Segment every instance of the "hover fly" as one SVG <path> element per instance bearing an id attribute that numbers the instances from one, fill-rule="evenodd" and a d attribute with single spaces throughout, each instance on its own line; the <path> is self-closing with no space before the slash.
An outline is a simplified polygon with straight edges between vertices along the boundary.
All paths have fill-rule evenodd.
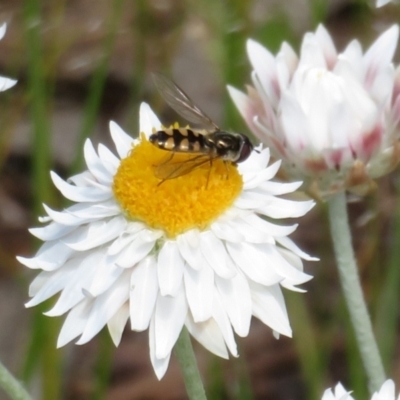
<path id="1" fill-rule="evenodd" d="M 212 165 L 213 160 L 220 159 L 226 162 L 237 163 L 245 161 L 253 151 L 253 146 L 248 137 L 243 134 L 223 131 L 199 108 L 193 102 L 175 83 L 162 74 L 154 73 L 153 79 L 158 90 L 169 105 L 179 114 L 191 123 L 204 127 L 204 129 L 172 128 L 156 131 L 149 137 L 149 141 L 160 149 L 170 151 L 171 155 L 168 160 L 156 166 L 155 175 L 162 180 L 172 179 L 189 173 L 194 169 L 208 163 Z M 173 162 L 173 153 L 193 153 L 193 157 L 182 162 Z"/>

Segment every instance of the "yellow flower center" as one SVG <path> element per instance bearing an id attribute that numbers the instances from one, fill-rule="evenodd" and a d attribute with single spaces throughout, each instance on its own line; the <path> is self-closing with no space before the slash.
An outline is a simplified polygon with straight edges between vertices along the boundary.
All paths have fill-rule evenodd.
<path id="1" fill-rule="evenodd" d="M 122 160 L 119 168 L 114 178 L 113 187 L 114 195 L 129 219 L 146 223 L 150 227 L 163 230 L 169 238 L 173 238 L 182 233 L 193 228 L 204 230 L 220 215 L 231 206 L 242 190 L 243 184 L 242 178 L 234 164 L 217 159 L 211 162 L 204 156 L 204 163 L 185 174 L 172 179 L 161 179 L 156 177 L 156 172 L 163 168 L 170 168 L 171 162 L 176 166 L 183 164 L 182 170 L 191 164 L 193 159 L 196 155 L 185 153 L 173 153 L 158 148 L 152 144 L 142 135 L 141 142 L 133 148 L 128 156 Z"/>

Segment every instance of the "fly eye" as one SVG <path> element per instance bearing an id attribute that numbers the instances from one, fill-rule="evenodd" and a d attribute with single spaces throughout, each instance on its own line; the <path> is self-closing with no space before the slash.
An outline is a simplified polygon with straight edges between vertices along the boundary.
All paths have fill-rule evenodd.
<path id="1" fill-rule="evenodd" d="M 245 136 L 243 136 L 243 141 L 242 146 L 240 150 L 240 154 L 238 159 L 235 161 L 238 163 L 245 161 L 250 155 L 253 150 L 253 146 L 249 139 Z"/>
<path id="2" fill-rule="evenodd" d="M 252 151 L 252 146 L 247 145 L 249 144 L 244 144 L 241 150 L 240 155 L 237 161 L 235 162 L 239 163 L 245 161 L 250 155 Z"/>

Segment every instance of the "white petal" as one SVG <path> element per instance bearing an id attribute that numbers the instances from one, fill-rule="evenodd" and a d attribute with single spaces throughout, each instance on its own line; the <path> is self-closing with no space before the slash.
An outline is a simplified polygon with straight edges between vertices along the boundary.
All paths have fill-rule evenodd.
<path id="1" fill-rule="evenodd" d="M 325 58 L 326 58 L 328 67 L 332 66 L 336 60 L 337 55 L 335 46 L 330 35 L 326 29 L 322 24 L 319 24 L 319 25 L 315 33 L 315 36 L 319 43 L 323 51 Z"/>
<path id="2" fill-rule="evenodd" d="M 93 305 L 84 330 L 81 337 L 77 343 L 78 344 L 83 344 L 89 341 L 106 325 L 108 321 L 129 298 L 129 277 L 130 271 L 125 271 L 110 289 L 94 300 Z"/>
<path id="3" fill-rule="evenodd" d="M 281 334 L 290 337 L 292 336 L 292 332 L 290 326 L 283 296 L 279 285 L 276 285 L 267 287 L 251 282 L 249 283 L 253 301 L 253 315 L 262 321 L 262 322 Z"/>
<path id="4" fill-rule="evenodd" d="M 295 231 L 298 225 L 296 224 L 289 226 L 284 226 L 275 224 L 268 221 L 259 217 L 259 216 L 255 214 L 251 214 L 244 217 L 240 217 L 241 220 L 246 223 L 270 236 L 272 236 L 275 238 L 285 237 L 285 236 L 289 235 Z"/>
<path id="5" fill-rule="evenodd" d="M 68 282 L 75 274 L 79 266 L 79 260 L 73 259 L 65 263 L 64 267 L 52 272 L 41 272 L 32 282 L 29 289 L 29 295 L 34 297 L 24 306 L 29 307 L 34 306 L 48 299 L 63 289 Z M 41 286 L 38 286 L 37 282 L 41 282 Z"/>
<path id="6" fill-rule="evenodd" d="M 259 187 L 265 191 L 269 194 L 274 196 L 286 194 L 294 192 L 301 186 L 303 182 L 296 182 L 284 183 L 280 182 L 266 181 L 267 182 L 262 182 Z"/>
<path id="7" fill-rule="evenodd" d="M 84 224 L 86 222 L 90 221 L 90 219 L 87 221 L 83 220 L 80 218 L 70 214 L 67 210 L 65 210 L 61 212 L 53 210 L 45 204 L 43 204 L 43 206 L 46 212 L 51 219 L 52 220 L 57 223 L 64 225 L 71 226 L 76 226 Z"/>
<path id="8" fill-rule="evenodd" d="M 382 385 L 379 391 L 374 393 L 371 399 L 372 400 L 395 400 L 395 385 L 393 380 L 389 379 L 382 384 Z"/>
<path id="9" fill-rule="evenodd" d="M 94 180 L 94 178 L 90 171 L 86 170 L 82 172 L 68 178 L 67 181 L 68 183 L 72 183 L 77 186 L 90 186 L 89 182 Z"/>
<path id="10" fill-rule="evenodd" d="M 277 86 L 277 81 L 275 59 L 273 55 L 265 48 L 260 44 L 252 40 L 247 40 L 247 48 L 248 56 L 253 67 L 256 72 L 262 86 L 271 103 L 276 104 L 278 99 Z"/>
<path id="11" fill-rule="evenodd" d="M 120 165 L 120 161 L 107 147 L 102 144 L 98 144 L 98 154 L 103 166 L 108 172 L 111 176 L 114 176 L 118 169 Z"/>
<path id="12" fill-rule="evenodd" d="M 70 275 L 65 281 L 65 285 L 56 303 L 51 310 L 45 313 L 48 316 L 58 316 L 64 314 L 86 297 L 85 296 L 82 289 L 92 281 L 97 270 L 97 266 L 102 256 L 102 252 L 91 252 L 84 258 L 81 260 L 76 260 L 75 262 L 78 267 L 74 274 Z"/>
<path id="13" fill-rule="evenodd" d="M 292 93 L 287 91 L 282 94 L 282 98 L 280 104 L 281 109 L 279 113 L 285 137 L 290 148 L 297 152 L 303 149 L 309 142 L 308 134 L 309 126 L 307 118 L 299 103 Z"/>
<path id="14" fill-rule="evenodd" d="M 236 107 L 242 116 L 246 121 L 247 118 L 247 109 L 249 108 L 250 98 L 244 93 L 234 87 L 227 85 L 227 88 L 230 96 Z"/>
<path id="15" fill-rule="evenodd" d="M 136 237 L 134 237 L 130 244 L 125 247 L 118 256 L 116 263 L 119 266 L 123 268 L 130 268 L 143 259 L 148 255 L 153 248 L 155 244 L 155 240 L 149 242 L 146 237 L 140 232 Z"/>
<path id="16" fill-rule="evenodd" d="M 156 302 L 158 291 L 157 266 L 155 256 L 148 256 L 138 264 L 133 270 L 131 278 L 130 305 L 130 312 L 131 330 L 142 331 L 148 328 L 153 314 Z"/>
<path id="17" fill-rule="evenodd" d="M 140 106 L 140 133 L 144 133 L 148 138 L 153 132 L 153 128 L 157 130 L 161 129 L 162 125 L 155 113 L 152 110 L 148 104 L 144 102 L 142 102 Z"/>
<path id="18" fill-rule="evenodd" d="M 12 79 L 0 76 L 0 91 L 4 91 L 14 86 L 17 82 L 17 80 Z"/>
<path id="19" fill-rule="evenodd" d="M 159 295 L 157 300 L 155 312 L 155 354 L 157 359 L 162 359 L 168 357 L 181 331 L 185 321 L 188 309 L 184 292 L 183 287 L 181 287 L 176 296 L 163 296 Z"/>
<path id="20" fill-rule="evenodd" d="M 91 249 L 109 242 L 114 239 L 120 234 L 122 233 L 127 223 L 123 216 L 119 216 L 112 218 L 108 221 L 104 220 L 97 221 L 77 229 L 72 233 L 63 239 L 64 244 L 77 251 L 83 251 Z"/>
<path id="21" fill-rule="evenodd" d="M 0 26 L 0 41 L 4 36 L 5 34 L 7 29 L 7 25 L 8 24 L 4 23 Z"/>
<path id="22" fill-rule="evenodd" d="M 44 227 L 36 228 L 32 228 L 28 231 L 34 236 L 38 238 L 43 241 L 46 241 L 59 239 L 65 236 L 77 228 L 74 226 L 65 226 L 54 222 Z"/>
<path id="23" fill-rule="evenodd" d="M 125 158 L 129 152 L 132 148 L 134 141 L 134 139 L 124 132 L 122 128 L 117 124 L 113 121 L 110 121 L 109 127 L 111 136 L 116 147 L 117 152 L 120 158 Z"/>
<path id="24" fill-rule="evenodd" d="M 171 353 L 170 353 L 164 358 L 160 359 L 156 357 L 156 340 L 155 315 L 153 317 L 150 324 L 149 333 L 149 337 L 150 357 L 153 368 L 158 379 L 161 380 L 165 373 L 168 367 Z"/>
<path id="25" fill-rule="evenodd" d="M 277 242 L 297 255 L 302 258 L 306 260 L 313 261 L 319 261 L 319 258 L 310 256 L 299 248 L 290 238 L 284 237 L 279 237 L 281 238 L 276 238 Z"/>
<path id="26" fill-rule="evenodd" d="M 244 237 L 241 232 L 238 231 L 234 229 L 228 224 L 224 222 L 219 222 L 217 221 L 212 224 L 210 228 L 213 233 L 220 239 L 229 241 L 230 242 L 234 242 L 239 243 L 243 241 Z"/>
<path id="27" fill-rule="evenodd" d="M 241 170 L 239 165 L 239 171 L 245 174 L 243 177 L 244 181 L 244 185 L 243 189 L 246 190 L 259 186 L 260 184 L 273 178 L 274 178 L 280 167 L 281 163 L 282 162 L 278 161 L 269 166 L 268 168 L 262 170 L 258 170 L 250 172 L 246 172 Z M 246 192 L 241 192 L 244 193 Z"/>
<path id="28" fill-rule="evenodd" d="M 292 75 L 298 63 L 298 59 L 297 55 L 291 46 L 286 42 L 282 42 L 278 55 L 281 59 L 285 60 L 285 63 L 289 71 L 290 75 Z"/>
<path id="29" fill-rule="evenodd" d="M 243 174 L 245 174 L 252 171 L 257 173 L 261 173 L 268 165 L 270 160 L 270 152 L 269 148 L 262 148 L 262 144 L 254 149 L 258 151 L 253 151 L 250 155 L 248 159 L 238 165 L 239 171 Z"/>
<path id="30" fill-rule="evenodd" d="M 392 61 L 397 44 L 399 33 L 399 29 L 398 25 L 393 25 L 393 26 L 380 35 L 376 41 L 372 45 L 365 54 L 363 61 L 365 67 L 367 71 L 367 80 L 368 78 L 368 74 L 374 75 L 382 68 L 387 66 Z"/>
<path id="31" fill-rule="evenodd" d="M 126 304 L 120 308 L 114 316 L 110 318 L 107 324 L 110 335 L 115 346 L 119 345 L 126 325 L 129 317 L 129 308 L 127 304 Z"/>
<path id="32" fill-rule="evenodd" d="M 162 246 L 158 254 L 157 267 L 158 279 L 161 295 L 164 296 L 168 295 L 175 296 L 181 286 L 183 276 L 184 262 L 179 252 L 179 249 L 176 241 L 170 240 L 166 240 Z"/>
<path id="33" fill-rule="evenodd" d="M 72 215 L 81 219 L 83 223 L 88 222 L 92 220 L 114 216 L 121 213 L 120 207 L 117 204 L 114 199 L 110 199 L 110 200 L 93 204 L 81 203 L 75 204 L 65 210 Z"/>
<path id="34" fill-rule="evenodd" d="M 93 297 L 96 297 L 100 295 L 110 288 L 119 277 L 123 273 L 124 269 L 115 264 L 115 257 L 109 257 L 105 252 L 106 249 L 102 248 L 100 251 L 101 256 L 95 266 L 96 267 L 94 276 L 88 281 L 82 284 L 82 288 Z"/>
<path id="35" fill-rule="evenodd" d="M 304 35 L 303 40 L 301 46 L 300 55 L 300 59 L 299 64 L 297 70 L 305 66 L 310 67 L 327 68 L 327 61 L 325 57 L 324 50 L 321 46 L 315 34 L 309 32 Z"/>
<path id="36" fill-rule="evenodd" d="M 234 357 L 238 357 L 237 348 L 233 332 L 232 327 L 227 314 L 224 308 L 219 295 L 216 290 L 214 291 L 213 302 L 213 317 L 217 324 L 220 329 L 223 336 L 226 344 L 229 350 Z"/>
<path id="37" fill-rule="evenodd" d="M 181 255 L 191 268 L 198 270 L 202 268 L 205 263 L 204 257 L 203 256 L 199 245 L 200 241 L 200 234 L 198 230 L 194 229 L 188 231 L 181 235 L 177 236 L 177 242 L 179 250 Z"/>
<path id="38" fill-rule="evenodd" d="M 184 279 L 187 301 L 195 323 L 205 321 L 212 316 L 214 282 L 214 274 L 211 268 L 207 264 L 200 270 L 195 270 L 191 268 L 185 268 L 184 273 Z"/>
<path id="39" fill-rule="evenodd" d="M 109 199 L 112 195 L 111 188 L 104 190 L 97 187 L 80 187 L 68 184 L 52 171 L 51 176 L 54 184 L 57 188 L 67 199 L 77 202 L 98 202 L 103 201 Z"/>
<path id="40" fill-rule="evenodd" d="M 275 284 L 282 280 L 282 276 L 275 271 L 271 264 L 271 260 L 263 253 L 258 250 L 258 248 L 253 245 L 246 243 L 235 244 L 227 243 L 227 249 L 234 263 L 239 266 L 246 276 L 247 275 L 251 280 L 267 286 Z"/>
<path id="41" fill-rule="evenodd" d="M 42 269 L 46 271 L 51 271 L 56 269 L 63 265 L 73 253 L 74 251 L 60 241 L 49 241 L 44 243 L 38 251 L 35 257 L 29 258 L 17 257 L 18 261 L 20 262 L 29 268 L 36 269 Z"/>
<path id="42" fill-rule="evenodd" d="M 258 208 L 254 211 L 276 219 L 283 218 L 295 218 L 300 217 L 306 214 L 310 209 L 314 207 L 315 203 L 312 201 L 294 201 L 270 196 L 266 196 L 265 200 L 266 204 Z"/>
<path id="43" fill-rule="evenodd" d="M 231 323 L 235 331 L 239 336 L 243 337 L 247 336 L 249 331 L 252 313 L 252 303 L 250 290 L 246 279 L 243 274 L 239 273 L 232 279 L 223 279 L 216 276 L 216 286 L 219 292 L 222 303 L 229 317 Z"/>
<path id="44" fill-rule="evenodd" d="M 231 278 L 236 275 L 236 271 L 227 261 L 227 253 L 222 241 L 215 236 L 211 231 L 205 231 L 200 234 L 200 246 L 203 256 L 206 260 L 215 273 L 223 278 Z"/>
<path id="45" fill-rule="evenodd" d="M 139 237 L 145 229 L 145 225 L 139 222 L 131 223 L 133 222 L 128 222 L 127 226 L 120 236 L 113 241 L 108 248 L 107 254 L 112 255 L 116 255 L 123 251 L 125 247 Z"/>
<path id="46" fill-rule="evenodd" d="M 57 349 L 65 345 L 80 335 L 83 331 L 87 322 L 88 317 L 92 307 L 92 300 L 86 299 L 73 308 L 69 313 L 63 325 L 58 338 L 57 345 Z"/>
<path id="47" fill-rule="evenodd" d="M 393 0 L 376 0 L 376 7 L 379 8 L 391 2 Z"/>
<path id="48" fill-rule="evenodd" d="M 242 219 L 237 218 L 226 223 L 229 225 L 233 231 L 240 231 L 243 236 L 245 241 L 249 243 L 274 243 L 274 239 L 268 234 L 260 230 L 255 227 L 248 224 Z"/>
<path id="49" fill-rule="evenodd" d="M 264 206 L 266 202 L 264 196 L 260 195 L 261 194 L 256 194 L 248 190 L 245 191 L 244 190 L 236 200 L 234 204 L 237 208 L 248 210 L 253 210 L 257 208 L 262 207 Z"/>
<path id="50" fill-rule="evenodd" d="M 96 179 L 99 183 L 111 185 L 112 181 L 112 175 L 107 170 L 104 166 L 96 152 L 93 146 L 91 140 L 87 139 L 84 145 L 84 155 L 85 159 L 88 169 Z"/>
<path id="51" fill-rule="evenodd" d="M 277 249 L 275 245 L 268 245 L 270 244 L 261 245 L 255 244 L 253 248 L 257 248 L 258 252 L 264 255 L 268 260 L 270 264 L 276 273 L 289 280 L 298 284 L 303 283 L 311 279 L 311 276 L 304 273 L 288 263 L 286 260 Z"/>
<path id="52" fill-rule="evenodd" d="M 193 337 L 202 345 L 208 350 L 214 354 L 222 358 L 227 359 L 229 358 L 228 352 L 225 343 L 224 339 L 220 330 L 214 319 L 211 318 L 206 321 L 199 323 L 195 323 L 191 317 L 189 312 L 185 324 L 188 330 Z"/>

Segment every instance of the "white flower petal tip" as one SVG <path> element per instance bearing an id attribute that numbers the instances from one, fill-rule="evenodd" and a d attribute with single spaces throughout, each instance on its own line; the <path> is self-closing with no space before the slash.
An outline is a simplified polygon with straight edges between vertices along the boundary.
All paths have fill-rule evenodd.
<path id="1" fill-rule="evenodd" d="M 378 392 L 375 392 L 372 396 L 371 400 L 396 400 L 395 385 L 394 381 L 390 379 L 387 379 L 382 385 Z M 400 400 L 400 393 L 397 398 L 397 400 Z"/>
<path id="2" fill-rule="evenodd" d="M 277 333 L 288 336 L 292 334 L 281 288 L 298 291 L 297 286 L 312 278 L 303 272 L 302 259 L 311 260 L 288 236 L 294 232 L 298 225 L 283 226 L 272 221 L 303 215 L 313 206 L 313 202 L 289 200 L 279 197 L 296 191 L 300 183 L 289 184 L 272 181 L 279 170 L 280 162 L 271 163 L 269 150 L 261 145 L 238 167 L 221 164 L 224 175 L 217 174 L 217 190 L 198 185 L 188 193 L 184 191 L 197 174 L 183 175 L 184 186 L 171 178 L 171 190 L 166 182 L 161 191 L 154 177 L 153 161 L 147 158 L 156 148 L 146 140 L 134 140 L 114 122 L 110 122 L 110 131 L 118 157 L 101 145 L 95 148 L 89 139 L 83 144 L 87 170 L 66 180 L 51 171 L 51 179 L 59 191 L 75 204 L 59 212 L 44 205 L 45 216 L 39 219 L 46 226 L 30 229 L 31 233 L 44 242 L 33 258 L 17 257 L 28 268 L 41 270 L 29 287 L 30 300 L 25 307 L 32 307 L 58 295 L 55 305 L 44 314 L 50 317 L 66 315 L 57 343 L 58 348 L 72 342 L 81 345 L 91 340 L 106 326 L 115 345 L 119 345 L 126 324 L 136 331 L 149 331 L 150 359 L 158 379 L 162 378 L 167 370 L 171 353 L 183 326 L 187 327 L 191 335 L 209 351 L 222 358 L 239 357 L 235 336 L 244 337 L 248 335 L 252 316 L 256 317 Z M 217 196 L 231 184 L 235 190 L 224 209 L 212 198 L 214 204 L 219 207 L 208 223 L 190 221 L 184 229 L 172 230 L 182 219 L 182 208 L 188 207 L 190 216 L 205 213 L 202 198 Z M 140 109 L 140 130 L 147 134 L 162 124 L 148 105 L 143 103 Z M 132 168 L 129 163 L 138 153 L 145 164 L 142 168 Z M 128 200 L 138 194 L 143 203 L 138 208 L 136 196 L 133 211 Z M 132 218 L 143 206 L 146 212 L 143 217 Z M 226 167 L 236 175 L 226 182 Z M 147 180 L 141 175 L 135 180 L 137 172 L 153 174 Z M 171 212 L 171 203 L 182 201 L 176 211 Z M 168 214 L 168 222 L 156 219 Z M 204 171 L 207 180 L 216 178 Z M 187 203 L 192 197 L 190 208 Z"/>
<path id="3" fill-rule="evenodd" d="M 153 130 L 154 129 L 158 130 L 160 129 L 162 125 L 160 121 L 156 115 L 152 110 L 148 104 L 144 102 L 142 102 L 140 106 L 140 132 L 145 134 L 147 138 L 148 137 L 152 134 Z"/>
<path id="4" fill-rule="evenodd" d="M 0 27 L 0 40 L 5 36 L 7 28 L 7 24 L 5 23 L 3 23 Z"/>
<path id="5" fill-rule="evenodd" d="M 379 390 L 372 395 L 371 400 L 396 400 L 395 389 L 395 385 L 393 380 L 389 379 L 384 382 Z M 321 400 L 353 400 L 355 399 L 351 396 L 351 392 L 346 391 L 344 387 L 339 382 L 333 390 L 330 388 L 326 390 L 323 395 Z M 397 400 L 400 400 L 400 394 L 397 398 Z"/>
<path id="6" fill-rule="evenodd" d="M 109 126 L 110 132 L 112 137 L 114 138 L 114 136 L 119 136 L 123 137 L 130 136 L 114 121 L 110 121 Z"/>
<path id="7" fill-rule="evenodd" d="M 248 57 L 253 69 L 251 76 L 253 87 L 247 87 L 247 95 L 229 86 L 229 94 L 250 129 L 258 139 L 270 147 L 273 158 L 282 160 L 282 171 L 289 180 L 304 180 L 306 190 L 315 198 L 321 200 L 339 191 L 350 190 L 361 194 L 372 188 L 374 179 L 391 171 L 400 161 L 400 153 L 388 161 L 388 155 L 398 145 L 397 128 L 400 118 L 400 81 L 393 65 L 393 59 L 399 35 L 399 28 L 396 24 L 381 34 L 364 54 L 360 42 L 352 40 L 342 53 L 338 53 L 330 35 L 324 26 L 319 25 L 316 30 L 305 35 L 298 55 L 285 43 L 276 55 L 272 55 L 266 48 L 253 40 L 247 40 Z M 382 0 L 378 5 L 384 5 Z"/>
<path id="8" fill-rule="evenodd" d="M 384 6 L 393 1 L 391 0 L 377 0 L 376 3 L 376 7 L 379 8 Z"/>
<path id="9" fill-rule="evenodd" d="M 352 396 L 351 397 L 351 392 L 347 392 L 344 388 L 341 383 L 338 383 L 333 390 L 330 388 L 326 390 L 325 391 L 323 395 L 321 400 L 354 400 Z"/>
<path id="10" fill-rule="evenodd" d="M 17 82 L 17 80 L 12 79 L 0 76 L 0 91 L 4 91 L 14 86 Z M 0 27 L 0 40 L 5 36 L 7 28 L 7 24 L 5 23 L 3 23 Z"/>
<path id="11" fill-rule="evenodd" d="M 14 86 L 17 82 L 18 81 L 13 79 L 2 77 L 0 77 L 0 91 L 4 91 Z"/>

